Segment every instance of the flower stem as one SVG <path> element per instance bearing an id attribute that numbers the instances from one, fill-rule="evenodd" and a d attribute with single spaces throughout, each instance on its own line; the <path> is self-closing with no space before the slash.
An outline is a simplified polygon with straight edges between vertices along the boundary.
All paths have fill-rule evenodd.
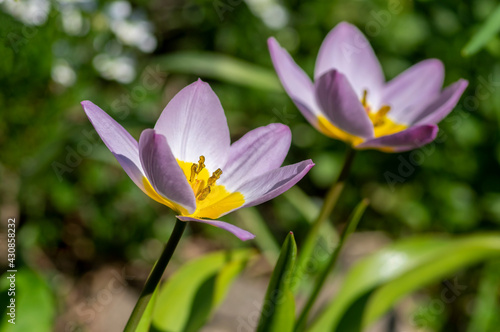
<path id="1" fill-rule="evenodd" d="M 344 243 L 347 239 L 355 230 L 365 210 L 369 203 L 368 199 L 364 199 L 357 206 L 349 220 L 340 238 L 338 243 L 327 264 L 321 272 L 317 279 L 315 286 L 299 317 L 295 326 L 295 332 L 303 331 L 307 323 L 308 315 L 314 304 L 329 274 L 335 266 Z"/>
<path id="2" fill-rule="evenodd" d="M 148 304 L 154 292 L 157 287 L 166 268 L 174 252 L 185 229 L 187 223 L 177 219 L 173 231 L 160 257 L 154 266 L 146 281 L 146 282 L 137 302 L 127 323 L 124 329 L 124 332 L 135 332 L 135 331 Z"/>
<path id="3" fill-rule="evenodd" d="M 317 242 L 321 227 L 328 218 L 333 210 L 345 186 L 345 183 L 348 177 L 352 163 L 356 153 L 356 150 L 349 146 L 348 146 L 345 159 L 340 173 L 337 179 L 329 190 L 325 198 L 323 205 L 317 218 L 309 231 L 303 244 L 298 259 L 294 275 L 295 280 L 301 281 L 303 277 L 304 271 L 306 271 L 309 260 Z M 294 288 L 298 287 L 300 282 L 294 283 Z"/>

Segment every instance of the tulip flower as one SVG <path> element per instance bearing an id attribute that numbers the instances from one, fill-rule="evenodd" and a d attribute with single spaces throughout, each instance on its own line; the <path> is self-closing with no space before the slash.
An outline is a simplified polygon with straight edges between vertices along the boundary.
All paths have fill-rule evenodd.
<path id="1" fill-rule="evenodd" d="M 438 131 L 437 123 L 452 111 L 468 84 L 467 80 L 461 79 L 442 90 L 444 75 L 444 66 L 438 59 L 429 59 L 422 61 L 411 67 L 389 82 L 385 82 L 381 67 L 369 43 L 361 32 L 353 25 L 342 22 L 329 33 L 321 45 L 315 66 L 314 83 L 274 38 L 269 38 L 268 45 L 274 67 L 284 88 L 297 107 L 309 122 L 320 132 L 330 137 L 345 141 L 356 149 L 376 149 L 388 152 L 398 152 L 410 150 L 426 144 L 434 140 Z"/>
<path id="2" fill-rule="evenodd" d="M 219 99 L 207 83 L 199 80 L 180 91 L 166 106 L 156 123 L 154 129 L 147 129 L 142 132 L 138 142 L 119 124 L 105 112 L 90 101 L 83 101 L 82 105 L 88 117 L 103 141 L 135 184 L 151 198 L 175 211 L 179 220 L 201 222 L 227 230 L 242 240 L 253 239 L 254 235 L 231 224 L 222 221 L 214 220 L 234 210 L 259 204 L 274 198 L 287 190 L 299 181 L 314 164 L 309 160 L 286 166 L 280 167 L 286 157 L 291 141 L 291 133 L 287 126 L 280 124 L 272 124 L 252 130 L 231 145 L 227 121 Z"/>

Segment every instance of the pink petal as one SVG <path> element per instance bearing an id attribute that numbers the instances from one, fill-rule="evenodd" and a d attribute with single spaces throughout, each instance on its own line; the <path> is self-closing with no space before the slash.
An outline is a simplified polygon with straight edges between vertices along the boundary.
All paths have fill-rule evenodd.
<path id="1" fill-rule="evenodd" d="M 412 123 L 417 124 L 424 124 L 426 123 L 435 124 L 439 122 L 451 112 L 458 102 L 461 96 L 465 90 L 468 85 L 468 80 L 461 79 L 449 86 L 425 108 L 420 112 L 416 116 Z"/>
<path id="2" fill-rule="evenodd" d="M 304 116 L 315 128 L 319 130 L 317 118 L 322 113 L 316 101 L 313 83 L 306 73 L 297 65 L 287 51 L 282 48 L 274 38 L 268 38 L 268 45 L 272 61 L 277 74 L 285 90 L 300 111 Z"/>
<path id="3" fill-rule="evenodd" d="M 321 46 L 317 58 L 315 70 L 315 79 L 317 79 L 329 71 L 335 69 L 345 75 L 358 97 L 361 98 L 364 90 L 368 90 L 368 97 L 371 104 L 378 105 L 384 83 L 384 76 L 379 62 L 374 52 L 365 36 L 355 26 L 345 22 L 342 22 L 337 25 L 326 37 Z"/>
<path id="4" fill-rule="evenodd" d="M 198 80 L 180 91 L 168 104 L 163 111 L 155 126 L 157 132 L 165 136 L 175 158 L 183 161 L 196 163 L 201 155 L 205 156 L 207 169 L 212 172 L 226 163 L 230 144 L 229 130 L 223 109 L 217 96 L 207 83 Z"/>
<path id="5" fill-rule="evenodd" d="M 425 108 L 426 102 L 424 101 L 432 100 L 440 94 L 444 78 L 444 68 L 442 62 L 436 59 L 429 59 L 420 62 L 406 70 L 388 83 L 384 90 L 382 104 L 391 106 L 391 110 L 389 116 L 396 121 L 400 123 L 411 123 L 407 120 L 414 118 L 415 114 Z"/>
<path id="6" fill-rule="evenodd" d="M 225 222 L 214 220 L 199 219 L 190 217 L 182 216 L 177 216 L 178 219 L 185 222 L 190 221 L 199 222 L 211 225 L 228 231 L 240 239 L 240 240 L 245 241 L 255 238 L 255 235 L 234 225 Z"/>
<path id="7" fill-rule="evenodd" d="M 389 148 L 391 152 L 399 152 L 408 151 L 425 145 L 433 141 L 436 137 L 439 128 L 435 125 L 418 125 L 420 126 L 415 126 L 394 134 L 372 139 L 364 142 L 356 146 L 357 149 L 385 149 Z"/>
<path id="8" fill-rule="evenodd" d="M 138 187 L 146 193 L 142 181 L 144 173 L 140 160 L 139 155 L 138 143 L 126 130 L 99 107 L 89 101 L 83 101 L 81 104 L 90 121 L 101 138 L 104 143 L 113 154 L 128 175 Z"/>
<path id="9" fill-rule="evenodd" d="M 223 169 L 223 174 L 220 179 L 219 183 L 225 186 L 227 190 L 232 191 L 243 183 L 254 177 L 281 166 L 288 152 L 291 142 L 291 134 L 290 130 L 286 125 L 280 124 L 271 124 L 250 131 L 237 141 L 231 145 L 227 164 Z"/>
<path id="10" fill-rule="evenodd" d="M 142 132 L 139 142 L 139 148 L 141 161 L 147 177 L 152 186 L 156 192 L 168 200 L 184 207 L 189 213 L 193 213 L 196 209 L 196 203 L 194 194 L 183 172 L 179 166 L 164 136 L 156 133 L 154 129 L 147 129 Z"/>
<path id="11" fill-rule="evenodd" d="M 366 138 L 373 137 L 374 133 L 373 125 L 368 116 L 363 106 L 344 75 L 336 70 L 332 70 L 327 72 L 316 80 L 315 84 L 317 99 L 328 119 L 337 127 L 353 135 Z"/>
<path id="12" fill-rule="evenodd" d="M 242 207 L 254 206 L 272 199 L 288 190 L 305 176 L 310 169 L 315 165 L 311 160 L 306 160 L 295 164 L 282 167 L 265 173 L 242 184 L 236 191 L 242 193 L 245 198 L 245 203 Z"/>

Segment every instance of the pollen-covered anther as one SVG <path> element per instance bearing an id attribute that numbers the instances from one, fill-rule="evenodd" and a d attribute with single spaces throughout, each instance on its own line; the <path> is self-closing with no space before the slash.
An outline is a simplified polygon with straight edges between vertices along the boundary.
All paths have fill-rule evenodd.
<path id="1" fill-rule="evenodd" d="M 201 172 L 202 169 L 205 168 L 205 163 L 204 165 L 205 159 L 205 158 L 202 154 L 199 158 L 197 171 L 195 172 L 197 173 Z"/>
<path id="2" fill-rule="evenodd" d="M 191 167 L 191 170 L 190 177 L 189 181 L 192 182 L 196 179 L 196 175 L 200 173 L 205 167 L 204 161 L 205 163 L 205 158 L 202 154 L 199 158 L 199 159 L 198 163 L 193 163 Z"/>
<path id="3" fill-rule="evenodd" d="M 210 193 L 211 192 L 211 188 L 212 187 L 208 186 L 206 187 L 199 193 L 197 197 L 200 201 L 205 199 Z"/>
<path id="4" fill-rule="evenodd" d="M 193 182 L 195 180 L 197 172 L 196 172 L 198 165 L 199 164 L 193 163 L 191 167 L 190 180 L 188 181 Z"/>
<path id="5" fill-rule="evenodd" d="M 218 179 L 219 179 L 222 174 L 222 171 L 219 167 L 212 175 L 208 180 L 208 184 L 209 186 L 213 186 Z"/>
<path id="6" fill-rule="evenodd" d="M 375 115 L 373 122 L 374 126 L 378 126 L 384 124 L 386 115 L 390 112 L 391 107 L 387 105 L 385 105 L 381 107 Z"/>

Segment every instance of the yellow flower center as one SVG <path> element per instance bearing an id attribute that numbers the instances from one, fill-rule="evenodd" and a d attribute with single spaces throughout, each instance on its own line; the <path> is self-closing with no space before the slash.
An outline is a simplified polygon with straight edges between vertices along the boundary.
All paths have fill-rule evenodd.
<path id="1" fill-rule="evenodd" d="M 241 206 L 245 203 L 244 196 L 238 192 L 229 193 L 223 185 L 216 184 L 216 182 L 221 176 L 223 172 L 219 167 L 211 176 L 205 165 L 205 157 L 200 155 L 198 163 L 193 163 L 177 160 L 192 189 L 196 199 L 196 211 L 190 215 L 187 210 L 181 206 L 161 197 L 152 187 L 147 179 L 143 177 L 143 183 L 149 196 L 159 202 L 167 206 L 182 215 L 197 218 L 203 218 L 216 219 L 226 212 L 230 211 Z"/>
<path id="2" fill-rule="evenodd" d="M 391 109 L 389 105 L 384 105 L 374 112 L 367 101 L 367 90 L 364 90 L 361 102 L 374 127 L 374 138 L 390 135 L 406 129 L 408 125 L 400 124 L 395 122 L 387 116 Z M 355 146 L 362 143 L 365 140 L 361 137 L 350 134 L 342 130 L 335 126 L 323 116 L 318 116 L 318 126 L 321 132 L 326 135 L 333 138 L 343 140 L 348 142 Z"/>

